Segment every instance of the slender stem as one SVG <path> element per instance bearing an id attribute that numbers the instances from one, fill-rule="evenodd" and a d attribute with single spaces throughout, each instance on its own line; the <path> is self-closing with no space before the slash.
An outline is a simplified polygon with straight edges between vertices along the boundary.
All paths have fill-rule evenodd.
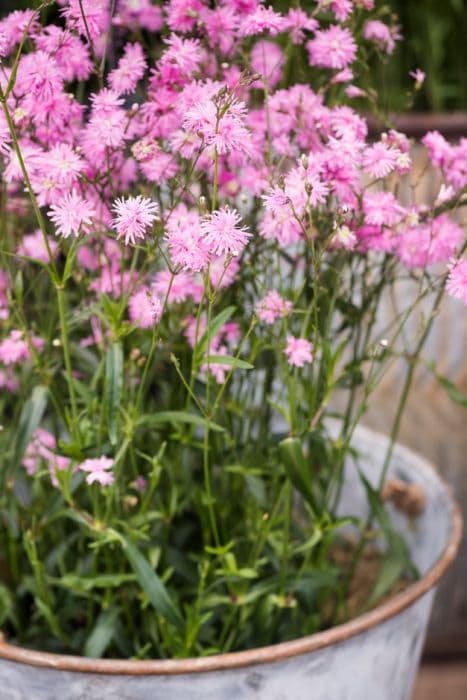
<path id="1" fill-rule="evenodd" d="M 80 430 L 79 432 L 78 410 L 76 396 L 73 381 L 71 357 L 66 316 L 66 309 L 65 290 L 63 286 L 56 285 L 56 289 L 62 341 L 63 353 L 66 370 L 66 376 L 68 385 L 71 407 L 72 419 L 73 423 L 71 427 L 71 432 L 79 438 Z"/>
<path id="2" fill-rule="evenodd" d="M 440 288 L 436 296 L 429 319 L 426 324 L 422 334 L 419 339 L 414 352 L 411 356 L 404 383 L 397 407 L 395 417 L 390 436 L 390 441 L 383 465 L 379 481 L 379 489 L 383 487 L 396 442 L 399 434 L 402 419 L 412 384 L 418 357 L 419 357 L 432 326 L 444 294 L 445 281 Z"/>

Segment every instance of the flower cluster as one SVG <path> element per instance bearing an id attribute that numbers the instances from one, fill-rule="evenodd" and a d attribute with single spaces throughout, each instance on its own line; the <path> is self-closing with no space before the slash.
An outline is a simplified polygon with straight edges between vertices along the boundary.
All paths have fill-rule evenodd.
<path id="1" fill-rule="evenodd" d="M 390 355 L 404 356 L 398 344 L 403 322 L 393 322 L 391 343 L 382 351 L 376 323 L 385 287 L 396 289 L 401 280 L 413 284 L 413 297 L 404 313 L 407 320 L 420 300 L 440 299 L 443 289 L 467 306 L 466 238 L 460 215 L 467 193 L 467 138 L 452 143 L 433 130 L 422 139 L 427 165 L 436 171 L 439 188 L 432 200 L 412 197 L 413 142 L 394 128 L 373 135 L 357 105 L 373 106 L 376 99 L 360 70 L 369 55 L 392 54 L 402 34 L 391 13 L 375 8 L 373 0 L 317 0 L 291 9 L 257 0 L 137 0 L 59 0 L 44 26 L 35 10 L 15 11 L 0 20 L 0 164 L 2 173 L 0 303 L 0 408 L 7 463 L 2 491 L 19 504 L 1 503 L 10 526 L 2 552 L 16 552 L 19 529 L 43 533 L 46 544 L 60 540 L 58 521 L 64 518 L 64 538 L 44 564 L 53 595 L 37 594 L 43 605 L 23 637 L 33 645 L 35 631 L 54 620 L 44 601 L 63 601 L 63 635 L 51 624 L 53 635 L 67 641 L 77 624 L 76 646 L 87 649 L 96 613 L 117 621 L 102 653 L 160 656 L 211 653 L 222 639 L 227 650 L 259 644 L 258 621 L 266 643 L 279 640 L 290 627 L 325 623 L 316 600 L 340 600 L 333 570 L 325 573 L 330 585 L 311 602 L 293 577 L 313 570 L 314 562 L 328 562 L 330 536 L 316 538 L 318 555 L 307 546 L 324 522 L 329 533 L 339 529 L 335 506 L 351 431 Z M 276 432 L 280 431 L 311 457 L 319 442 L 312 485 L 302 493 L 310 515 L 286 528 L 289 471 Z M 161 567 L 159 586 L 166 586 L 187 616 L 182 633 L 168 603 L 157 611 L 157 619 L 143 612 L 154 597 L 141 594 L 139 577 Z M 333 394 L 351 388 L 338 441 L 328 435 L 326 416 Z M 89 589 L 57 581 L 69 569 L 86 579 Z M 17 596 L 31 606 L 32 574 Z M 120 633 L 136 610 L 130 642 Z M 422 89 L 424 72 L 412 71 L 415 89 Z M 92 607 L 84 616 L 80 607 L 83 590 Z M 297 605 L 305 614 L 288 617 L 287 608 Z M 436 316 L 436 301 L 425 330 Z"/>

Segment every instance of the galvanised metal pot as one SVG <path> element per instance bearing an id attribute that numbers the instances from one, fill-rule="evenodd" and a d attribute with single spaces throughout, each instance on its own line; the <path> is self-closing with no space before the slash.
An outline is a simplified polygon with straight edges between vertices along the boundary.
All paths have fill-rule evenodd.
<path id="1" fill-rule="evenodd" d="M 405 537 L 414 562 L 422 577 L 406 589 L 375 609 L 351 621 L 324 632 L 293 641 L 264 648 L 197 659 L 152 661 L 99 660 L 31 651 L 0 641 L 0 699 L 5 700 L 410 700 L 436 585 L 454 558 L 461 538 L 461 518 L 446 486 L 428 463 L 404 447 L 396 446 L 387 476 L 420 485 L 426 496 L 426 506 L 421 516 L 411 520 L 394 509 L 391 514 L 394 525 Z M 376 486 L 387 447 L 387 438 L 364 428 L 358 428 L 353 444 L 361 454 L 359 467 L 370 481 Z M 366 498 L 354 465 L 350 463 L 346 467 L 342 512 L 365 517 L 367 513 Z"/>

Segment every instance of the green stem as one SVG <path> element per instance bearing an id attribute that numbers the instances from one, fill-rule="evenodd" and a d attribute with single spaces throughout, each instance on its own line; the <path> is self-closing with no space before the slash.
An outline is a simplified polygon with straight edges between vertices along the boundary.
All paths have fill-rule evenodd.
<path id="1" fill-rule="evenodd" d="M 79 426 L 77 401 L 73 382 L 71 356 L 68 333 L 68 329 L 66 317 L 66 311 L 65 290 L 63 286 L 56 285 L 56 289 L 58 305 L 63 353 L 66 371 L 66 376 L 70 398 L 72 419 L 72 426 L 70 426 L 72 434 L 78 438 L 78 443 L 80 442 L 79 437 L 80 433 Z"/>

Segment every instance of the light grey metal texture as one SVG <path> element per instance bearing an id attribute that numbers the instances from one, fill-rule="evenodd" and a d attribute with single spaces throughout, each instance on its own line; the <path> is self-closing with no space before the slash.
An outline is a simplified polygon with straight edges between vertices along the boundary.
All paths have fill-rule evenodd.
<path id="1" fill-rule="evenodd" d="M 329 646 L 273 662 L 228 669 L 178 675 L 121 675 L 86 673 L 31 666 L 21 663 L 0 659 L 0 700 L 410 700 L 412 689 L 426 630 L 434 593 L 432 589 L 405 609 L 379 624 Z M 424 513 L 415 521 L 410 522 L 398 512 L 392 512 L 393 523 L 405 535 L 415 564 L 423 576 L 434 566 L 446 547 L 452 530 L 452 504 L 444 486 L 430 465 L 407 449 L 399 446 L 395 450 L 388 476 L 420 484 L 426 493 L 427 503 Z M 386 438 L 361 427 L 356 433 L 354 442 L 360 453 L 359 467 L 371 482 L 377 483 L 387 444 Z M 341 511 L 361 516 L 366 515 L 366 500 L 354 463 L 348 463 Z"/>

